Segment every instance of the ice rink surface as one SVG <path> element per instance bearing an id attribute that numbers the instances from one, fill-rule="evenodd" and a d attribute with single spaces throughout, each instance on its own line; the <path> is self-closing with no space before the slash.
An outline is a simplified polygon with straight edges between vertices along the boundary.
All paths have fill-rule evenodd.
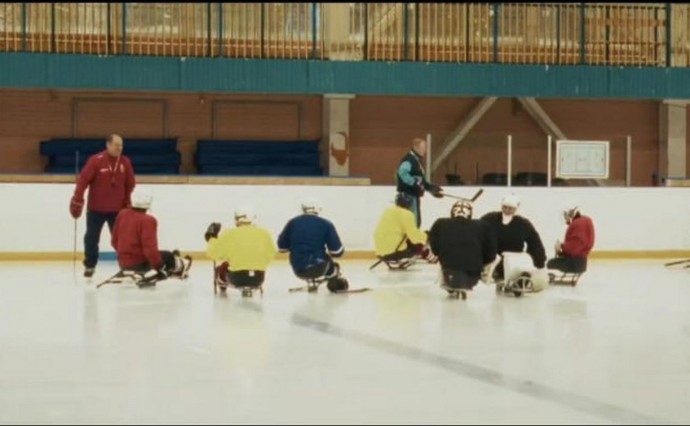
<path id="1" fill-rule="evenodd" d="M 285 262 L 276 262 L 268 272 L 265 296 L 244 299 L 234 290 L 226 298 L 213 296 L 211 263 L 195 262 L 188 282 L 170 280 L 146 291 L 131 285 L 112 285 L 96 290 L 94 283 L 117 271 L 114 262 L 101 262 L 90 285 L 79 274 L 75 280 L 71 263 L 2 263 L 0 269 L 0 423 L 309 423 L 403 423 L 634 424 L 690 422 L 690 271 L 664 269 L 662 260 L 648 261 L 592 261 L 577 287 L 555 287 L 520 298 L 497 295 L 494 288 L 480 283 L 466 301 L 450 299 L 436 284 L 437 268 L 420 264 L 405 272 L 391 272 L 382 266 L 370 273 L 369 262 L 347 261 L 342 266 L 352 288 L 367 286 L 375 291 L 360 294 L 332 295 L 323 287 L 318 294 L 288 293 L 288 288 L 300 285 Z"/>

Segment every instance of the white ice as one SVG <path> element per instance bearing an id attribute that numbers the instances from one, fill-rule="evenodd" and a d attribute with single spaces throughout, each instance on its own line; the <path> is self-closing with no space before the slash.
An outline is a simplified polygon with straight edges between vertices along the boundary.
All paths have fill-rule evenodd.
<path id="1" fill-rule="evenodd" d="M 188 282 L 168 281 L 151 290 L 113 285 L 96 290 L 94 283 L 117 270 L 112 261 L 100 264 L 93 284 L 73 275 L 72 263 L 4 263 L 0 265 L 0 423 L 329 423 L 385 423 L 428 424 L 451 423 L 587 424 L 690 423 L 690 271 L 664 269 L 662 260 L 633 262 L 593 261 L 577 287 L 551 287 L 541 293 L 518 298 L 496 295 L 493 286 L 479 285 L 466 301 L 449 299 L 435 284 L 436 267 L 420 264 L 405 272 L 389 272 L 382 266 L 370 273 L 369 262 L 346 261 L 342 267 L 352 287 L 370 286 L 374 292 L 331 296 L 324 287 L 318 294 L 288 293 L 287 288 L 300 284 L 283 261 L 271 266 L 264 298 L 242 299 L 236 290 L 225 298 L 213 296 L 210 263 L 195 262 Z"/>

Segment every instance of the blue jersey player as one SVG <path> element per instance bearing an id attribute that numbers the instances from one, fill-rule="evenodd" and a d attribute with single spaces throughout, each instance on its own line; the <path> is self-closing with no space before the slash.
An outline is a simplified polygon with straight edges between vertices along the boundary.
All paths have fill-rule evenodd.
<path id="1" fill-rule="evenodd" d="M 345 250 L 333 223 L 326 219 L 319 216 L 320 209 L 316 200 L 310 199 L 304 201 L 301 206 L 303 213 L 289 221 L 279 236 L 277 244 L 280 252 L 290 252 L 290 262 L 295 275 L 301 279 L 319 281 L 326 281 L 328 289 L 332 292 L 346 291 L 349 287 L 346 279 L 340 275 L 340 266 L 331 257 L 341 257 Z"/>

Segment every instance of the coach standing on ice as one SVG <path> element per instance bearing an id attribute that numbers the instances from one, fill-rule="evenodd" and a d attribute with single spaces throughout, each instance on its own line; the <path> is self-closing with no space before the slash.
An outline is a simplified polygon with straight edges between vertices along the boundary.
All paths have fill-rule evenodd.
<path id="1" fill-rule="evenodd" d="M 441 187 L 432 184 L 427 181 L 422 161 L 425 158 L 427 149 L 426 140 L 416 137 L 413 141 L 413 147 L 402 159 L 396 173 L 397 187 L 398 192 L 407 194 L 413 197 L 414 199 L 411 209 L 415 216 L 417 228 L 421 226 L 421 198 L 425 191 L 429 191 L 434 197 L 442 198 L 443 196 Z"/>
<path id="2" fill-rule="evenodd" d="M 106 150 L 92 156 L 88 160 L 78 178 L 77 185 L 70 202 L 70 213 L 74 219 L 78 219 L 82 214 L 84 203 L 84 192 L 89 189 L 86 219 L 86 232 L 84 239 L 85 258 L 83 263 L 85 268 L 84 277 L 93 277 L 99 256 L 99 242 L 103 225 L 107 222 L 111 234 L 117 214 L 122 209 L 130 206 L 130 196 L 135 186 L 135 177 L 130 160 L 122 154 L 123 142 L 121 136 L 114 134 L 107 137 Z"/>

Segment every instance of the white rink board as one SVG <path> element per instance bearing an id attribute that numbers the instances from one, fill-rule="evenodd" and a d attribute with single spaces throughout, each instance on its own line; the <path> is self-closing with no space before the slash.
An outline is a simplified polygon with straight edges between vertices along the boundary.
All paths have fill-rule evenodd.
<path id="1" fill-rule="evenodd" d="M 321 201 L 324 216 L 335 222 L 347 250 L 371 250 L 373 230 L 383 209 L 392 203 L 396 189 L 391 186 L 344 187 L 330 186 L 179 185 L 139 185 L 154 196 L 152 213 L 159 219 L 159 241 L 162 248 L 178 248 L 189 251 L 202 251 L 206 248 L 203 235 L 208 224 L 214 220 L 230 227 L 233 208 L 241 204 L 249 203 L 255 206 L 259 223 L 268 228 L 276 237 L 286 222 L 298 212 L 300 199 L 312 195 Z M 549 253 L 555 240 L 562 237 L 565 230 L 561 212 L 564 205 L 570 198 L 579 200 L 584 213 L 593 217 L 597 234 L 595 250 L 680 250 L 690 248 L 690 198 L 685 188 L 523 188 L 485 187 L 484 195 L 475 203 L 475 217 L 499 208 L 501 198 L 510 191 L 518 194 L 522 201 L 520 212 L 535 224 Z M 0 184 L 0 198 L 5 205 L 0 214 L 0 252 L 71 252 L 73 243 L 73 221 L 68 212 L 69 200 L 74 188 L 74 184 Z M 448 215 L 453 199 L 438 200 L 428 195 L 423 198 L 423 228 L 428 229 L 437 217 Z M 471 197 L 478 187 L 446 187 L 449 194 Z M 78 248 L 81 252 L 85 220 L 83 215 L 78 224 Z M 108 234 L 105 230 L 100 249 L 107 250 Z"/>

